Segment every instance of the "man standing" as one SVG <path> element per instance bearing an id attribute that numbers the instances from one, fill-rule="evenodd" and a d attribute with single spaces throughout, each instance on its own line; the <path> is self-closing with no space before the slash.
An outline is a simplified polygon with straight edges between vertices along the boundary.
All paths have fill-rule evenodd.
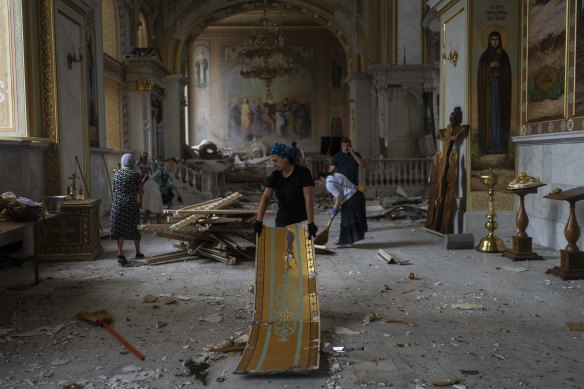
<path id="1" fill-rule="evenodd" d="M 340 173 L 347 177 L 354 185 L 359 185 L 359 168 L 364 168 L 366 164 L 364 160 L 359 153 L 353 150 L 351 140 L 344 136 L 341 140 L 341 151 L 337 153 L 333 156 L 329 170 L 330 173 Z"/>

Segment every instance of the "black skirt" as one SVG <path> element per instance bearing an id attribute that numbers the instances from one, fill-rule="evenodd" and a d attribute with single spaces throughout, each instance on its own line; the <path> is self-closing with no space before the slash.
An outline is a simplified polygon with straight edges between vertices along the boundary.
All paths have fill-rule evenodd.
<path id="1" fill-rule="evenodd" d="M 364 239 L 365 233 L 368 229 L 367 224 L 365 205 L 365 198 L 362 192 L 357 191 L 351 198 L 342 204 L 341 211 L 341 226 L 338 244 L 351 244 L 357 241 Z"/>

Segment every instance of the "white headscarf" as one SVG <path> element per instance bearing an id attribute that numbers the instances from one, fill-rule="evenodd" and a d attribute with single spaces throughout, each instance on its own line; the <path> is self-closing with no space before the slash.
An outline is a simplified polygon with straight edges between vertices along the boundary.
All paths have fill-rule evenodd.
<path id="1" fill-rule="evenodd" d="M 121 167 L 124 168 L 129 168 L 133 169 L 135 164 L 134 158 L 132 154 L 128 153 L 125 154 L 121 156 Z"/>

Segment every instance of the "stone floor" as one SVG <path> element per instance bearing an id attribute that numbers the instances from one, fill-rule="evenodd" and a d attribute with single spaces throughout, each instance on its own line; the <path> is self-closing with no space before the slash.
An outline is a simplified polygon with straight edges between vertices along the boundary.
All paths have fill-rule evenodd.
<path id="1" fill-rule="evenodd" d="M 209 359 L 208 388 L 352 388 L 363 387 L 424 388 L 450 379 L 456 388 L 584 388 L 584 332 L 569 330 L 567 322 L 584 322 L 584 281 L 563 281 L 544 272 L 559 263 L 559 252 L 535 246 L 545 261 L 513 262 L 502 256 L 470 250 L 444 250 L 443 238 L 423 230 L 419 221 L 370 221 L 368 237 L 351 249 L 337 249 L 334 255 L 317 255 L 322 336 L 321 371 L 310 375 L 245 376 L 232 374 L 242 354 L 209 354 L 204 346 L 220 344 L 224 339 L 248 333 L 253 307 L 254 262 L 245 260 L 231 267 L 215 261 L 198 259 L 156 266 L 119 267 L 115 259 L 115 243 L 102 239 L 105 252 L 97 261 L 42 265 L 40 285 L 32 286 L 33 272 L 31 260 L 21 266 L 0 268 L 0 301 L 15 301 L 11 324 L 0 325 L 0 387 L 19 389 L 28 387 L 63 388 L 75 383 L 77 388 L 159 388 L 204 387 L 203 383 L 193 376 L 185 376 L 184 361 Z M 140 362 L 101 327 L 76 319 L 75 314 L 81 310 L 94 311 L 105 309 L 113 313 L 115 329 L 146 357 Z M 148 256 L 171 251 L 171 241 L 144 233 L 143 252 Z M 144 303 L 144 295 L 175 295 L 176 304 Z M 375 254 L 381 248 L 398 259 L 409 261 L 409 265 L 386 264 Z M 378 319 L 367 324 L 363 319 L 373 312 Z M 328 217 L 320 214 L 317 224 L 323 226 Z M 345 346 L 345 353 L 335 353 L 332 347 Z M 331 230 L 331 243 L 338 232 L 336 223 Z M 126 242 L 126 254 L 133 254 L 133 246 Z M 156 329 L 156 322 L 166 321 L 168 325 Z M 413 280 L 407 279 L 410 272 L 416 276 Z"/>

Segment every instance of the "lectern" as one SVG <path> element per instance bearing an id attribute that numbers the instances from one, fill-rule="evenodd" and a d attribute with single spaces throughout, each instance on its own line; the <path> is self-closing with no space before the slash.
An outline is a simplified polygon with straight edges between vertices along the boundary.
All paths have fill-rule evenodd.
<path id="1" fill-rule="evenodd" d="M 506 250 L 502 255 L 511 259 L 514 261 L 529 260 L 543 260 L 543 257 L 532 251 L 532 238 L 528 236 L 526 229 L 529 223 L 529 219 L 525 209 L 524 198 L 527 194 L 533 193 L 537 193 L 539 187 L 546 185 L 547 184 L 542 183 L 528 187 L 511 189 L 509 188 L 504 191 L 506 193 L 513 193 L 520 197 L 520 205 L 519 210 L 515 221 L 516 223 L 517 230 L 516 234 L 512 236 L 513 242 L 513 248 L 510 250 Z"/>
<path id="2" fill-rule="evenodd" d="M 563 232 L 568 243 L 565 249 L 561 250 L 560 265 L 547 270 L 546 273 L 555 275 L 559 277 L 563 280 L 584 279 L 584 252 L 580 251 L 576 243 L 580 235 L 580 229 L 576 217 L 575 207 L 576 203 L 584 198 L 584 187 L 579 187 L 565 191 L 559 189 L 555 189 L 550 193 L 543 197 L 554 200 L 563 200 L 568 202 L 570 206 L 568 220 Z"/>

